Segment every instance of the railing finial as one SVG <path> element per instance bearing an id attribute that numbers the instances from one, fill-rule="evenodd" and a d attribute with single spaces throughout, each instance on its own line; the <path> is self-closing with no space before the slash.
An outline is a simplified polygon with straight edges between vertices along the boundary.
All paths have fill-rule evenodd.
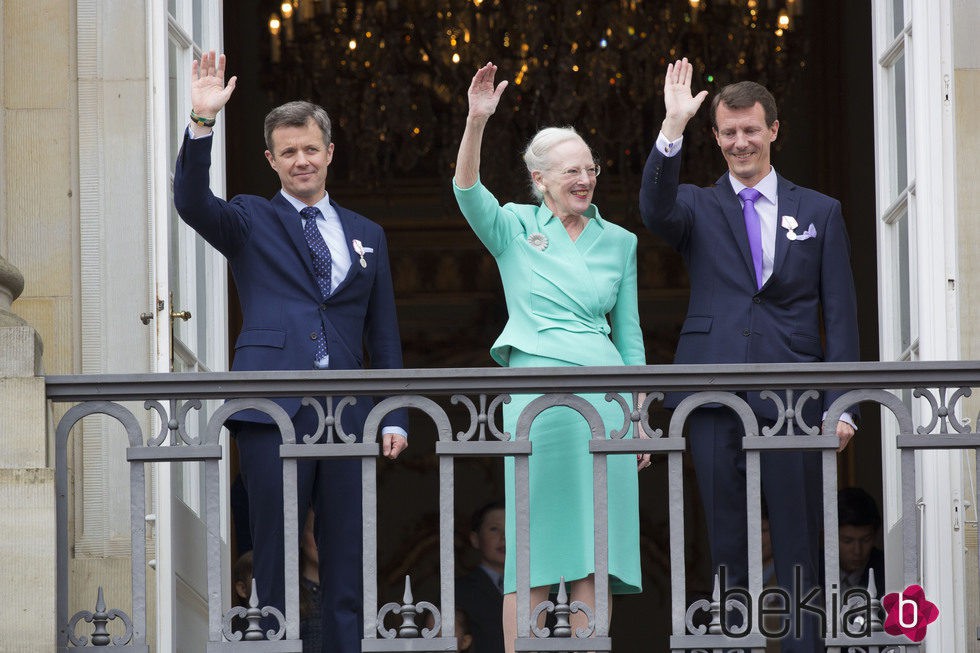
<path id="1" fill-rule="evenodd" d="M 99 586 L 95 611 L 92 615 L 91 621 L 94 625 L 94 630 L 91 639 L 93 646 L 107 646 L 110 642 L 110 637 L 107 629 L 108 615 L 104 598 L 103 586 Z"/>
<path id="2" fill-rule="evenodd" d="M 81 611 L 75 614 L 68 623 L 67 629 L 69 641 L 76 647 L 84 647 L 88 645 L 89 638 L 76 635 L 75 630 L 78 621 L 82 620 L 92 624 L 94 628 L 91 637 L 91 646 L 106 647 L 112 645 L 120 646 L 128 643 L 132 640 L 133 634 L 132 622 L 127 614 L 117 609 L 107 609 L 102 586 L 99 586 L 96 600 L 95 612 Z M 125 628 L 123 635 L 112 638 L 107 628 L 108 621 L 119 619 Z"/>
<path id="3" fill-rule="evenodd" d="M 403 603 L 400 614 L 403 620 L 398 629 L 399 638 L 419 638 L 419 628 L 415 621 L 418 612 L 414 603 L 414 599 L 412 594 L 410 576 L 406 574 L 405 581 L 405 588 L 403 598 Z"/>
<path id="4" fill-rule="evenodd" d="M 714 577 L 714 582 L 709 610 L 710 620 L 708 626 L 708 634 L 722 634 L 720 599 L 720 581 L 717 572 Z"/>
<path id="5" fill-rule="evenodd" d="M 391 602 L 381 607 L 377 619 L 377 632 L 385 639 L 416 639 L 420 638 L 431 639 L 435 633 L 440 631 L 442 623 L 441 615 L 436 606 L 427 601 L 421 601 L 415 604 L 411 586 L 410 576 L 406 575 L 405 580 L 405 587 L 402 604 Z M 434 624 L 431 628 L 420 628 L 416 622 L 416 617 L 425 611 L 432 615 Z M 402 623 L 397 627 L 397 631 L 393 628 L 385 628 L 384 619 L 388 614 L 401 615 Z"/>
<path id="6" fill-rule="evenodd" d="M 258 601 L 256 581 L 252 578 L 249 600 L 249 607 L 246 609 L 244 617 L 248 623 L 243 635 L 244 641 L 256 641 L 263 640 L 264 636 L 261 627 L 259 623 L 261 619 L 261 611 L 258 605 Z"/>
<path id="7" fill-rule="evenodd" d="M 568 604 L 568 598 L 566 590 L 564 576 L 561 575 L 557 597 L 557 603 L 554 607 L 554 612 L 556 623 L 553 632 L 553 636 L 557 638 L 571 638 L 571 630 L 569 617 L 570 613 L 570 608 Z"/>

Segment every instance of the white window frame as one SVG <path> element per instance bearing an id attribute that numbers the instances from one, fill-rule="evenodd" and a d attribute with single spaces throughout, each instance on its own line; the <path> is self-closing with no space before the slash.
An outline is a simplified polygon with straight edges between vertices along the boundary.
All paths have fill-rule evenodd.
<path id="1" fill-rule="evenodd" d="M 873 55 L 876 59 L 874 69 L 876 186 L 876 217 L 878 244 L 880 355 L 881 360 L 914 360 L 918 353 L 917 290 L 915 286 L 914 213 L 912 209 L 916 199 L 914 169 L 915 147 L 906 138 L 906 187 L 898 188 L 896 167 L 898 152 L 895 95 L 896 90 L 895 65 L 899 59 L 904 60 L 905 80 L 905 122 L 907 135 L 914 135 L 910 127 L 915 121 L 909 60 L 912 49 L 912 23 L 907 12 L 902 30 L 895 34 L 891 0 L 876 0 L 873 4 Z M 902 518 L 901 496 L 900 455 L 896 448 L 897 422 L 883 414 L 882 425 L 882 441 L 885 531 L 893 530 Z M 903 219 L 908 229 L 909 260 L 901 260 L 899 241 L 899 224 Z M 902 306 L 901 280 L 903 265 L 907 269 L 910 306 Z M 910 344 L 902 346 L 902 310 L 909 314 Z"/>
<path id="2" fill-rule="evenodd" d="M 202 7 L 200 42 L 194 42 L 194 0 L 176 0 L 174 14 L 169 13 L 169 0 L 150 0 L 148 19 L 150 23 L 147 62 L 152 91 L 150 105 L 151 193 L 154 239 L 158 247 L 176 246 L 184 255 L 174 280 L 167 251 L 156 252 L 154 274 L 157 299 L 166 303 L 156 332 L 156 371 L 169 371 L 172 355 L 184 371 L 203 371 L 208 368 L 198 359 L 196 331 L 204 322 L 209 333 L 227 334 L 226 264 L 217 251 L 202 242 L 199 236 L 180 221 L 173 227 L 172 165 L 188 120 L 182 114 L 190 109 L 189 81 L 192 60 L 204 49 L 222 50 L 222 0 L 199 0 Z M 181 474 L 174 474 L 174 463 L 168 472 L 154 474 L 154 504 L 158 509 L 156 546 L 157 590 L 156 650 L 181 650 L 191 641 L 206 640 L 206 602 L 202 602 L 201 590 L 176 579 L 192 577 L 191 571 L 205 567 L 203 542 L 186 540 L 189 534 L 200 532 L 202 480 L 198 463 L 182 464 Z M 225 179 L 223 126 L 220 121 L 214 132 L 211 185 L 216 195 L 224 196 Z M 186 334 L 186 344 L 176 338 L 171 348 L 169 312 L 185 310 L 193 304 L 206 304 L 208 312 L 192 314 L 194 322 L 180 325 L 180 333 Z M 215 370 L 227 369 L 227 341 L 223 336 L 208 361 Z M 171 306 L 170 295 L 174 281 L 187 290 L 183 305 Z M 227 542 L 227 501 L 221 501 L 221 536 Z M 170 70 L 169 50 L 172 41 L 178 46 L 174 72 Z M 221 465 L 220 487 L 228 488 L 227 465 Z M 176 81 L 176 97 L 170 98 L 170 73 Z M 210 280 L 208 287 L 198 287 L 203 274 Z M 201 422 L 194 411 L 190 411 L 188 421 Z M 176 134 L 171 129 L 171 110 L 176 120 Z M 229 570 L 225 568 L 226 586 L 230 584 Z M 178 242 L 169 245 L 174 233 Z M 174 544 L 183 540 L 179 552 Z"/>
<path id="3" fill-rule="evenodd" d="M 880 355 L 882 360 L 944 360 L 956 358 L 959 350 L 955 288 L 956 256 L 954 190 L 955 139 L 953 118 L 951 0 L 872 0 L 874 73 L 877 222 L 879 249 L 879 293 Z M 958 529 L 956 513 L 962 486 L 962 456 L 957 452 L 936 451 L 917 455 L 917 495 L 921 512 L 920 543 L 922 550 L 920 576 L 927 595 L 944 612 L 942 623 L 930 627 L 929 650 L 966 650 L 969 625 L 964 629 L 962 529 Z M 887 592 L 901 590 L 900 536 L 902 519 L 900 456 L 895 447 L 897 423 L 883 414 L 882 433 Z M 894 167 L 898 150 L 895 119 L 894 62 L 904 56 L 907 172 L 907 187 L 896 188 Z M 903 219 L 908 223 L 908 253 L 904 261 L 900 252 L 898 226 Z M 929 407 L 921 400 L 912 406 L 916 424 L 928 423 Z M 898 276 L 904 267 L 909 273 L 908 305 L 903 307 Z M 900 321 L 903 309 L 909 313 L 910 343 L 903 345 Z M 896 34 L 891 12 L 898 3 L 905 19 L 900 33 Z"/>

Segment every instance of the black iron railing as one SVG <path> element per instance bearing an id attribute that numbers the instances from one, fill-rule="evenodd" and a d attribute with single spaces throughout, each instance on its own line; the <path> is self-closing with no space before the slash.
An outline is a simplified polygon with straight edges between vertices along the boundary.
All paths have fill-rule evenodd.
<path id="1" fill-rule="evenodd" d="M 756 600 L 763 591 L 760 531 L 760 451 L 799 449 L 818 451 L 822 464 L 826 575 L 838 578 L 836 439 L 833 428 L 803 423 L 801 406 L 814 399 L 814 389 L 834 389 L 845 392 L 828 410 L 827 425 L 854 404 L 877 404 L 894 415 L 899 429 L 894 445 L 902 452 L 903 586 L 920 583 L 915 451 L 923 449 L 980 449 L 977 421 L 962 416 L 962 400 L 980 385 L 980 361 L 963 362 L 489 369 L 63 376 L 46 377 L 47 399 L 72 404 L 56 428 L 59 648 L 114 645 L 116 650 L 147 651 L 145 524 L 145 466 L 167 461 L 203 461 L 205 470 L 208 573 L 209 651 L 299 651 L 297 547 L 287 546 L 286 613 L 278 615 L 279 629 L 267 640 L 256 625 L 263 606 L 224 610 L 230 589 L 223 586 L 219 515 L 220 431 L 228 417 L 245 408 L 263 411 L 279 426 L 283 438 L 285 539 L 298 541 L 299 521 L 296 509 L 296 461 L 305 458 L 359 457 L 362 461 L 364 574 L 363 651 L 456 651 L 454 620 L 454 460 L 468 456 L 515 457 L 517 551 L 528 551 L 527 462 L 533 451 L 528 435 L 532 421 L 547 408 L 565 406 L 580 413 L 591 429 L 594 466 L 596 598 L 591 605 L 570 606 L 562 593 L 557 602 L 530 606 L 528 557 L 517 556 L 518 651 L 609 651 L 606 522 L 606 455 L 649 452 L 667 458 L 670 532 L 671 650 L 762 649 L 766 641 L 753 612 L 744 632 L 722 631 L 720 597 L 688 603 L 684 558 L 684 491 L 681 456 L 686 447 L 683 424 L 693 410 L 707 404 L 729 407 L 745 426 L 749 543 L 749 594 Z M 125 428 L 130 475 L 132 546 L 132 615 L 106 607 L 100 595 L 95 613 L 68 606 L 68 441 L 74 428 L 86 415 L 107 415 Z M 403 602 L 378 606 L 376 463 L 379 455 L 378 428 L 383 415 L 400 407 L 422 412 L 431 419 L 437 434 L 435 452 L 439 460 L 440 602 L 415 601 L 407 579 Z M 825 590 L 826 645 L 843 650 L 879 651 L 918 650 L 907 638 L 883 633 L 878 602 L 871 601 L 867 612 L 842 605 Z M 315 434 L 296 434 L 287 415 L 270 397 L 327 397 Z M 807 437 L 781 438 L 762 430 L 743 393 L 769 390 L 762 395 L 775 406 L 779 421 Z M 361 441 L 342 431 L 339 416 L 357 395 L 379 397 L 367 419 Z M 513 434 L 504 433 L 496 421 L 497 407 L 515 394 L 542 394 L 523 411 Z M 577 393 L 602 393 L 622 410 L 622 421 L 605 425 L 594 407 Z M 668 392 L 689 393 L 660 428 L 650 416 Z M 209 415 L 199 435 L 191 436 L 186 420 L 208 400 L 226 401 Z M 589 625 L 583 633 L 567 627 L 570 609 L 586 612 Z M 134 414 L 131 401 L 151 412 L 160 430 L 144 434 L 145 415 Z M 452 425 L 445 401 L 466 408 L 467 423 Z M 535 616 L 544 610 L 556 614 L 557 626 L 540 630 Z M 106 623 L 119 619 L 124 634 L 109 636 Z M 234 616 L 251 626 L 233 631 Z M 885 588 L 869 588 L 873 596 Z"/>

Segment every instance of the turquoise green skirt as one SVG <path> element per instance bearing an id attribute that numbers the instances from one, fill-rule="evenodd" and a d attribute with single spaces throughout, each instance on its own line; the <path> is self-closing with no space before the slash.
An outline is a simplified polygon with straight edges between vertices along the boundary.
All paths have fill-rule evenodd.
<path id="1" fill-rule="evenodd" d="M 545 410 L 533 422 L 529 436 L 533 450 L 529 459 L 530 587 L 556 586 L 562 576 L 567 582 L 582 579 L 594 573 L 593 458 L 588 449 L 590 432 L 584 417 L 570 407 L 556 407 Z M 608 560 L 610 590 L 615 594 L 639 593 L 642 589 L 639 553 L 638 490 L 635 454 L 607 456 L 608 517 Z M 504 578 L 504 593 L 514 592 L 516 587 L 515 465 L 513 456 L 504 460 L 506 512 L 506 556 Z M 580 395 L 595 407 L 602 418 L 606 435 L 623 427 L 624 415 L 619 403 L 605 401 L 604 394 Z M 514 395 L 510 404 L 503 405 L 504 430 L 515 437 L 518 417 L 525 407 L 540 395 Z M 548 367 L 573 366 L 567 362 L 528 354 L 512 349 L 509 367 Z"/>

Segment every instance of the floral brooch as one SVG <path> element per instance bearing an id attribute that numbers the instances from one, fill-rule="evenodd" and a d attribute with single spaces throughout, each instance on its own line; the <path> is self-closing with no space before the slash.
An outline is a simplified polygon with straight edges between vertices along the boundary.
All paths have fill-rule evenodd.
<path id="1" fill-rule="evenodd" d="M 549 243 L 548 239 L 544 234 L 536 232 L 529 235 L 527 241 L 530 246 L 540 251 L 544 251 L 548 247 Z"/>

